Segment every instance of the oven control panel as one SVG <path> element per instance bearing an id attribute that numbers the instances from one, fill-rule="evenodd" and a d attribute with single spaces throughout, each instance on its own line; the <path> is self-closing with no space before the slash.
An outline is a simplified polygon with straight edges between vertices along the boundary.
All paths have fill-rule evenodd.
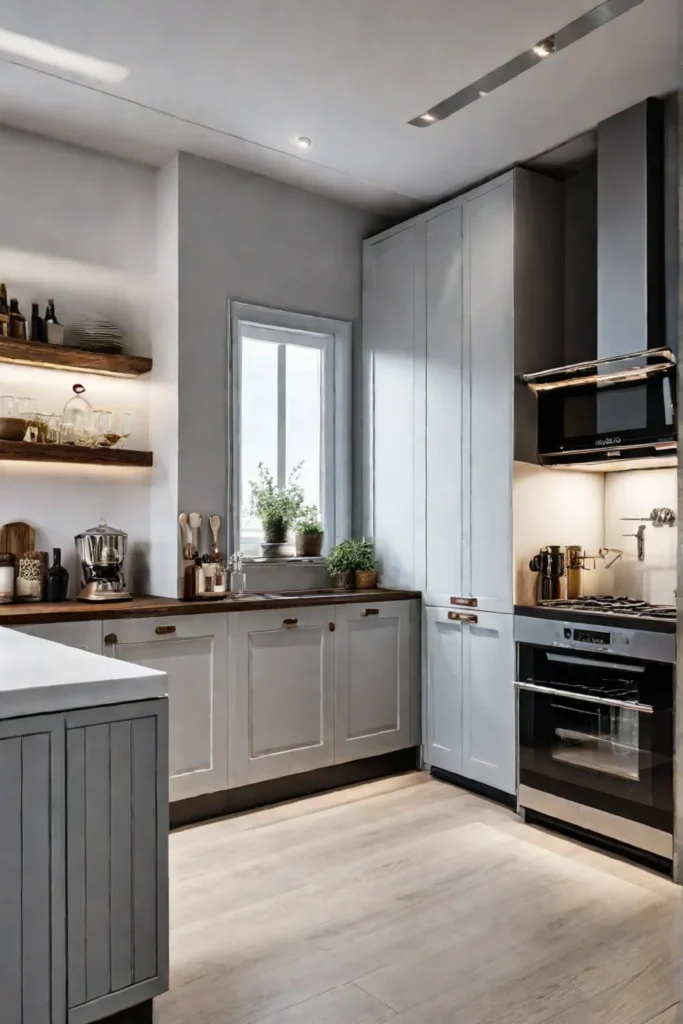
<path id="1" fill-rule="evenodd" d="M 612 643 L 612 633 L 601 630 L 594 630 L 581 627 L 563 627 L 564 639 L 583 644 L 599 647 L 610 647 Z M 624 639 L 628 644 L 628 638 Z"/>
<path id="2" fill-rule="evenodd" d="M 651 630 L 638 625 L 633 628 L 617 627 L 608 628 L 590 623 L 583 623 L 525 614 L 516 612 L 514 618 L 514 636 L 517 643 L 553 648 L 620 655 L 630 659 L 675 664 L 676 656 L 676 638 L 674 633 Z"/>

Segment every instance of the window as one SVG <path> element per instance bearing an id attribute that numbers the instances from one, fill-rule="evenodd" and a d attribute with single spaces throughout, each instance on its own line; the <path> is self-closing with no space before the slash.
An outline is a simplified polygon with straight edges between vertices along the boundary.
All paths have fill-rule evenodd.
<path id="1" fill-rule="evenodd" d="M 257 480 L 260 463 L 269 471 L 278 487 L 284 487 L 296 468 L 306 504 L 318 507 L 325 531 L 325 550 L 332 546 L 340 535 L 347 535 L 350 522 L 350 402 L 351 324 L 259 308 L 233 302 L 231 312 L 232 424 L 232 485 L 234 545 L 248 557 L 261 557 L 262 523 L 249 510 L 250 481 Z"/>

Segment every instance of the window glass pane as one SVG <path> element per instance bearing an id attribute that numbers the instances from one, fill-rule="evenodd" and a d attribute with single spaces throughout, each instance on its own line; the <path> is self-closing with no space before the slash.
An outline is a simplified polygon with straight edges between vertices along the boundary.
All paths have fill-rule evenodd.
<path id="1" fill-rule="evenodd" d="M 322 514 L 322 472 L 321 461 L 322 439 L 322 354 L 320 349 L 287 344 L 286 353 L 286 471 L 288 476 L 295 465 L 303 461 L 301 480 L 307 505 L 316 505 Z"/>
<path id="2" fill-rule="evenodd" d="M 248 481 L 257 479 L 258 463 L 262 462 L 277 479 L 278 426 L 278 348 L 276 344 L 243 338 L 241 350 L 242 355 L 241 376 L 241 496 L 242 500 L 240 549 L 243 553 L 254 556 L 262 554 L 259 546 L 262 535 L 260 520 L 248 514 L 250 489 Z"/>

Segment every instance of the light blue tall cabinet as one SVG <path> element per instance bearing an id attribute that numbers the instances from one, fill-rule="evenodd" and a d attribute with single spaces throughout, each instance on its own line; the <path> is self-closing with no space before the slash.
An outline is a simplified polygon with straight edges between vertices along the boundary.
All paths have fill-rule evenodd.
<path id="1" fill-rule="evenodd" d="M 563 308 L 562 187 L 557 181 L 518 169 L 365 242 L 364 253 L 363 383 L 364 387 L 364 530 L 375 539 L 384 583 L 423 590 L 423 746 L 425 763 L 509 794 L 515 791 L 514 647 L 512 633 L 514 554 L 512 502 L 514 460 L 535 461 L 535 410 L 532 396 L 514 380 L 517 373 L 562 364 Z"/>

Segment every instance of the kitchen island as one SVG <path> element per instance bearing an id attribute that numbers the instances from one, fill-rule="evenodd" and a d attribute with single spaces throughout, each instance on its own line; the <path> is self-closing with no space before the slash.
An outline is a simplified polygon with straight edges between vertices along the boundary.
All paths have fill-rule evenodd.
<path id="1" fill-rule="evenodd" d="M 167 683 L 165 673 L 98 656 L 7 629 L 0 629 L 0 944 L 0 985 L 3 1024 L 87 1024 L 113 1017 L 117 1022 L 152 1021 L 152 998 L 168 987 L 167 835 L 168 823 Z"/>

